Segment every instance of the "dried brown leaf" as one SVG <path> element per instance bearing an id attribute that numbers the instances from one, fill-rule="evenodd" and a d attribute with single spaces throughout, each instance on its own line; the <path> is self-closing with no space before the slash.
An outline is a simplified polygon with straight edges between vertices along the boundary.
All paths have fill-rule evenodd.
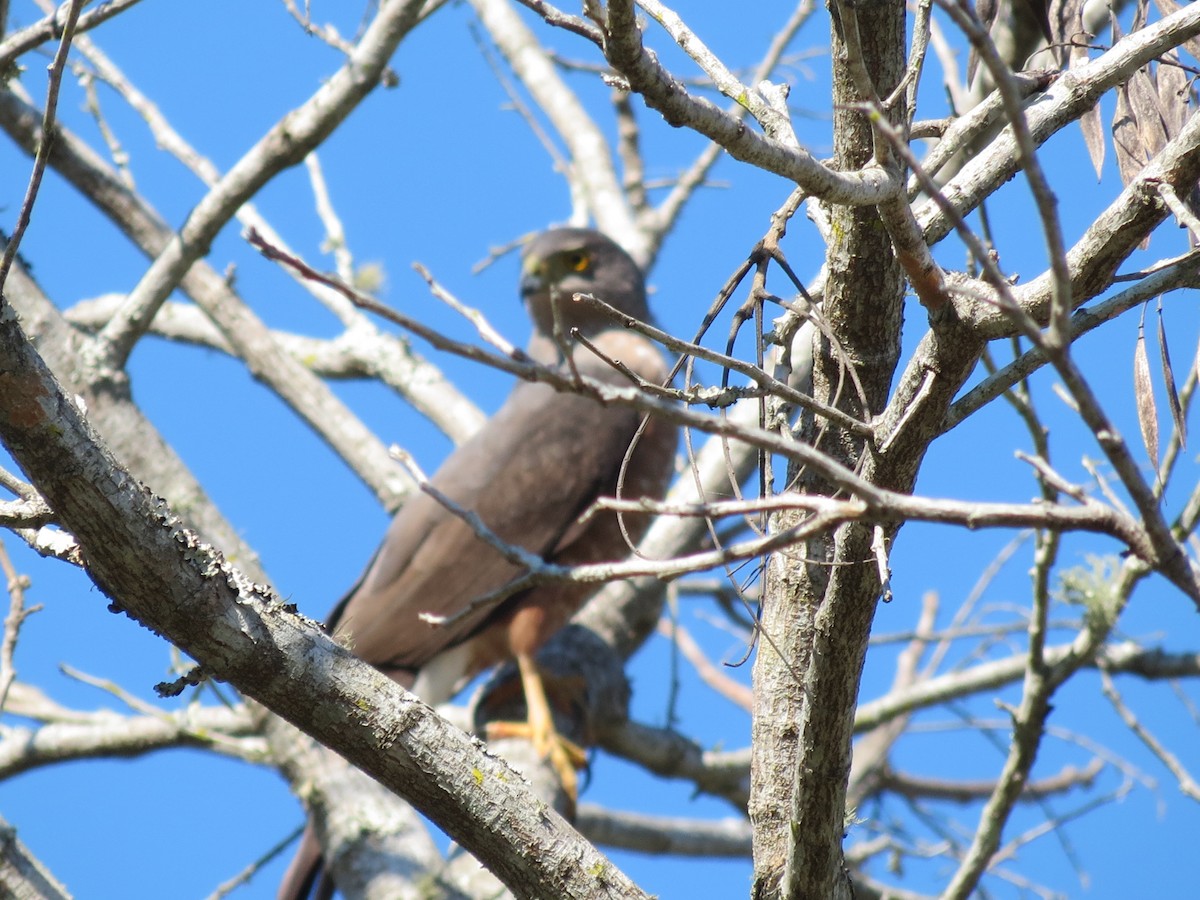
<path id="1" fill-rule="evenodd" d="M 1190 92 L 1189 78 L 1181 66 L 1177 54 L 1166 54 L 1157 66 L 1156 75 L 1159 102 L 1168 138 L 1173 138 L 1178 135 L 1190 116 L 1189 102 Z"/>
<path id="2" fill-rule="evenodd" d="M 1160 348 L 1161 362 L 1169 407 L 1176 431 L 1178 435 L 1181 448 L 1186 449 L 1186 421 L 1183 415 L 1166 339 L 1162 301 L 1159 297 L 1157 307 L 1158 316 L 1157 329 L 1157 335 Z"/>
<path id="3" fill-rule="evenodd" d="M 1141 68 L 1125 84 L 1118 86 L 1116 111 L 1113 123 L 1113 138 L 1121 180 L 1128 186 L 1152 158 L 1160 152 L 1167 142 L 1166 127 L 1159 104 L 1157 88 L 1148 68 Z M 1149 234 L 1139 244 L 1143 250 L 1149 245 Z M 1119 26 L 1114 25 L 1114 33 L 1119 33 Z"/>
<path id="4" fill-rule="evenodd" d="M 1136 71 L 1129 81 L 1129 100 L 1132 105 L 1143 154 L 1143 163 L 1147 162 L 1159 153 L 1168 141 L 1167 128 L 1162 109 L 1156 84 L 1147 67 Z"/>
<path id="5" fill-rule="evenodd" d="M 1182 9 L 1182 6 L 1174 0 L 1155 0 L 1156 5 L 1164 17 Z M 1200 39 L 1194 37 L 1185 41 L 1183 46 L 1187 47 L 1190 53 L 1194 56 L 1200 59 Z"/>
<path id="6" fill-rule="evenodd" d="M 1098 180 L 1102 177 L 1103 165 L 1105 158 L 1106 146 L 1100 109 L 1097 104 L 1081 116 L 1079 122 L 1086 147 Z"/>
<path id="7" fill-rule="evenodd" d="M 1123 184 L 1127 185 L 1131 183 L 1143 167 L 1145 160 L 1143 156 L 1137 123 L 1130 99 L 1127 85 L 1123 84 L 1116 88 L 1116 108 L 1112 124 L 1113 143 L 1120 176 Z"/>
<path id="8" fill-rule="evenodd" d="M 1188 71 L 1183 67 L 1178 51 L 1172 51 L 1161 58 L 1156 68 L 1157 91 L 1161 113 L 1168 138 L 1172 139 L 1179 134 L 1195 111 L 1195 97 Z M 1200 188 L 1195 188 L 1182 198 L 1184 202 L 1194 214 L 1200 214 Z M 1189 241 L 1193 247 L 1198 243 L 1197 235 L 1189 231 Z"/>
<path id="9" fill-rule="evenodd" d="M 1134 384 L 1137 415 L 1144 446 L 1153 465 L 1157 468 L 1159 455 L 1157 410 L 1154 398 L 1144 334 L 1144 321 L 1145 309 L 1143 308 L 1142 320 L 1139 324 L 1134 359 Z"/>
<path id="10" fill-rule="evenodd" d="M 1056 14 L 1051 23 L 1055 34 L 1055 41 L 1060 44 L 1064 42 L 1069 45 L 1067 63 L 1069 70 L 1087 64 L 1089 57 L 1088 47 L 1093 36 L 1082 28 L 1083 0 L 1068 0 L 1055 10 Z M 1103 165 L 1105 158 L 1106 146 L 1100 109 L 1097 103 L 1081 116 L 1079 122 L 1086 148 L 1098 179 L 1102 178 Z M 1066 38 L 1068 23 L 1070 28 L 1068 41 Z"/>

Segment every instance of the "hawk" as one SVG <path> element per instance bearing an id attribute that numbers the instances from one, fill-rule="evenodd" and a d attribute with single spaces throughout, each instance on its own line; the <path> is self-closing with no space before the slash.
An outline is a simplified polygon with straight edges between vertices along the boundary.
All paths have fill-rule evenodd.
<path id="1" fill-rule="evenodd" d="M 432 705 L 446 701 L 476 674 L 507 660 L 516 660 L 526 698 L 529 737 L 537 750 L 550 759 L 573 800 L 578 750 L 557 735 L 535 654 L 596 589 L 594 585 L 565 582 L 538 585 L 464 614 L 474 601 L 502 589 L 525 571 L 481 538 L 465 519 L 427 492 L 413 495 L 397 513 L 382 543 L 359 582 L 332 612 L 327 625 L 337 640 Z M 475 436 L 455 450 L 432 477 L 431 485 L 463 509 L 473 512 L 500 539 L 562 566 L 621 560 L 645 530 L 647 517 L 588 512 L 599 497 L 662 498 L 671 477 L 676 441 L 675 426 L 651 416 L 638 436 L 644 414 L 626 406 L 603 405 L 584 393 L 559 392 L 544 383 L 522 382 Z M 643 275 L 631 257 L 608 237 L 588 229 L 562 228 L 541 233 L 526 246 L 522 258 L 520 293 L 535 328 L 527 350 L 534 360 L 616 386 L 630 386 L 632 376 L 658 384 L 667 378 L 667 367 L 653 343 L 573 296 L 578 293 L 592 294 L 630 317 L 649 320 Z M 280 890 L 279 898 L 304 898 L 312 888 L 321 860 L 315 836 L 309 827 Z M 427 625 L 422 613 L 444 618 L 444 626 Z"/>

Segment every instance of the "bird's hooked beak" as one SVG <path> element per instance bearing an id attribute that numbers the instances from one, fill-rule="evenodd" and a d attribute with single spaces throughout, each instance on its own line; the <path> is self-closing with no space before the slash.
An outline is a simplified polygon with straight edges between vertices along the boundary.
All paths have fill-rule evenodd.
<path id="1" fill-rule="evenodd" d="M 546 288 L 546 280 L 544 276 L 544 265 L 541 260 L 534 258 L 528 258 L 522 261 L 522 270 L 519 285 L 519 289 L 522 299 L 527 300 L 533 295 L 543 292 Z"/>
<path id="2" fill-rule="evenodd" d="M 548 336 L 554 332 L 556 319 L 556 304 L 552 295 L 553 274 L 549 271 L 552 265 L 545 258 L 538 256 L 529 256 L 522 260 L 521 276 L 519 286 L 521 300 L 533 322 L 535 334 Z M 551 355 L 557 358 L 557 350 Z"/>

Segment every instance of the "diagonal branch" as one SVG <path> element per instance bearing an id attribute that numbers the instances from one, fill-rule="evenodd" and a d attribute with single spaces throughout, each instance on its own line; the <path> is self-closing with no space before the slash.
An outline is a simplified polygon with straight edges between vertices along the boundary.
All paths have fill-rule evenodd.
<path id="1" fill-rule="evenodd" d="M 830 202 L 858 205 L 876 204 L 903 191 L 903 186 L 897 177 L 877 166 L 869 166 L 858 172 L 838 172 L 818 161 L 806 149 L 770 134 L 762 134 L 747 128 L 744 122 L 722 110 L 706 98 L 693 96 L 643 45 L 632 0 L 612 0 L 607 5 L 607 16 L 601 26 L 605 36 L 604 54 L 614 68 L 628 79 L 630 89 L 642 95 L 648 105 L 662 114 L 669 125 L 689 127 L 719 144 L 734 158 L 793 181 L 810 193 Z"/>
<path id="2" fill-rule="evenodd" d="M 119 606 L 196 658 L 210 671 L 278 713 L 309 728 L 311 734 L 404 796 L 471 852 L 485 860 L 517 895 L 574 898 L 637 898 L 645 895 L 552 811 L 542 806 L 511 770 L 386 677 L 333 642 L 309 622 L 288 611 L 268 587 L 249 582 L 216 551 L 180 525 L 164 502 L 136 482 L 111 456 L 24 337 L 7 302 L 0 306 L 0 437 L 83 546 L 91 579 Z M 303 659 L 306 678 L 298 679 L 293 667 Z"/>

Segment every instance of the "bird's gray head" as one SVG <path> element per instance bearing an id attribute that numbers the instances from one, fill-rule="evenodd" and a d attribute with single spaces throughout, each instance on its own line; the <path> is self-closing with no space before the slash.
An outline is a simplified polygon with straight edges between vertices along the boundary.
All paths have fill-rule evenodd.
<path id="1" fill-rule="evenodd" d="M 533 320 L 536 332 L 547 337 L 553 334 L 556 315 L 564 334 L 575 328 L 587 335 L 618 326 L 617 322 L 586 304 L 572 301 L 575 293 L 591 294 L 630 316 L 646 321 L 649 317 L 643 276 L 633 259 L 616 243 L 597 231 L 577 228 L 561 228 L 547 231 L 534 238 L 525 248 L 522 257 L 521 295 Z"/>

